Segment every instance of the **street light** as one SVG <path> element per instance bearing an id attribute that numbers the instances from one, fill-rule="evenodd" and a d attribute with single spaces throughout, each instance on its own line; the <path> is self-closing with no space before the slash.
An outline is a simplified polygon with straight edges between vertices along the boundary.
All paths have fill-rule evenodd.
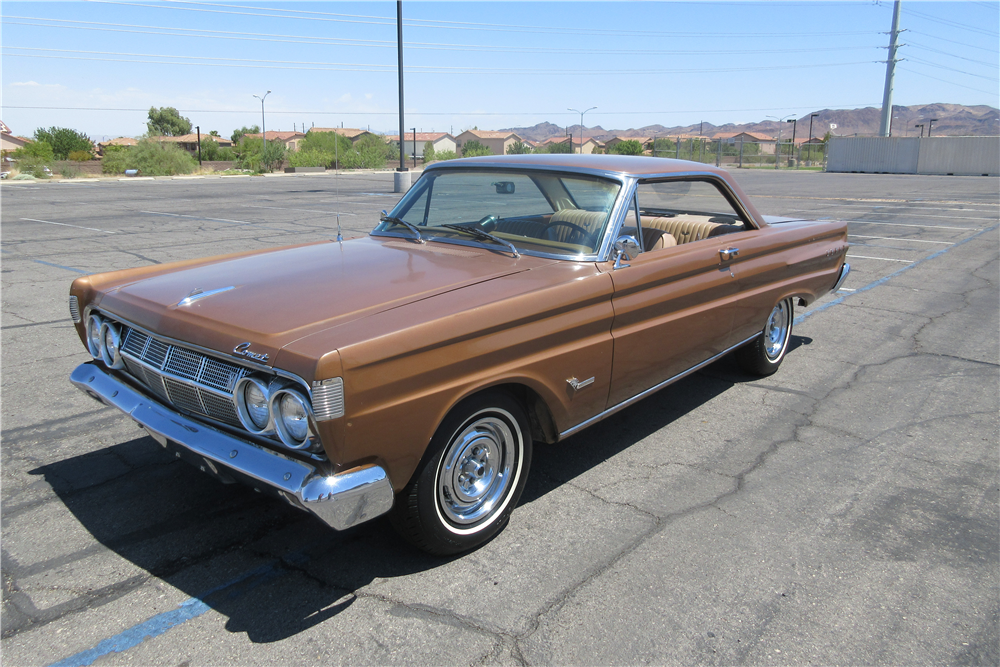
<path id="1" fill-rule="evenodd" d="M 793 124 L 793 133 L 792 144 L 790 154 L 790 160 L 794 160 L 795 145 L 795 141 L 797 124 L 797 119 L 792 119 L 785 121 Z"/>
<path id="2" fill-rule="evenodd" d="M 567 109 L 581 114 L 581 140 L 580 153 L 582 154 L 583 150 L 583 146 L 584 114 L 597 108 L 596 106 L 585 110 L 586 111 L 581 111 L 574 109 Z M 570 145 L 571 148 L 571 142 Z"/>
<path id="3" fill-rule="evenodd" d="M 812 163 L 812 144 L 811 144 L 813 137 L 813 119 L 820 114 L 815 113 L 810 115 L 809 141 L 807 142 L 810 146 L 809 150 L 809 154 L 810 158 L 808 162 L 811 167 Z"/>
<path id="4" fill-rule="evenodd" d="M 790 114 L 781 118 L 773 116 L 766 116 L 766 118 L 774 118 L 778 123 L 779 130 L 776 144 L 775 159 L 775 170 L 779 169 L 780 155 L 780 147 L 781 131 L 782 127 L 780 123 L 785 121 L 796 114 Z"/>
<path id="5" fill-rule="evenodd" d="M 266 132 L 264 110 L 264 101 L 271 92 L 269 89 L 263 97 L 254 94 L 253 97 L 261 100 L 262 112 L 262 138 L 263 146 L 262 159 L 265 169 L 267 169 L 266 138 Z"/>
<path id="6" fill-rule="evenodd" d="M 922 139 L 923 135 L 923 130 L 925 126 L 924 124 L 916 124 L 915 127 L 920 128 L 921 132 L 920 136 Z"/>
<path id="7" fill-rule="evenodd" d="M 929 119 L 928 134 L 927 136 L 930 137 L 932 132 L 933 122 L 939 121 L 936 119 L 931 118 L 933 119 Z"/>

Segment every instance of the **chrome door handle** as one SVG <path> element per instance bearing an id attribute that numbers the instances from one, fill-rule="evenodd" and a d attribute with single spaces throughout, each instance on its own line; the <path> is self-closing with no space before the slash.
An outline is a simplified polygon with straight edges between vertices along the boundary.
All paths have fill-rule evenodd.
<path id="1" fill-rule="evenodd" d="M 739 252 L 738 248 L 731 247 L 724 249 L 720 249 L 720 254 L 723 261 L 729 260 L 738 256 Z"/>

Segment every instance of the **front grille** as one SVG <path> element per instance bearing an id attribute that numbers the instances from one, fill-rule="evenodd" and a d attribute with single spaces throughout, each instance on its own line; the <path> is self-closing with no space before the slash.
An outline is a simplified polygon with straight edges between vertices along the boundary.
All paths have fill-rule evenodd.
<path id="1" fill-rule="evenodd" d="M 232 393 L 238 380 L 251 372 L 249 369 L 170 344 L 123 324 L 121 350 L 128 372 L 158 397 L 187 412 L 198 414 L 235 426 L 242 426 L 233 402 Z"/>

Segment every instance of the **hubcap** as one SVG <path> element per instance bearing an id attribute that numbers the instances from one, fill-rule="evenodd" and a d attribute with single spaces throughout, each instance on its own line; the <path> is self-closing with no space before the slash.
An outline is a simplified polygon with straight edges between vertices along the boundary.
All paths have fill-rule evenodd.
<path id="1" fill-rule="evenodd" d="M 784 349 L 788 334 L 789 320 L 789 310 L 785 301 L 781 301 L 773 310 L 765 328 L 765 353 L 770 361 L 774 361 L 780 357 Z"/>
<path id="2" fill-rule="evenodd" d="M 443 454 L 438 474 L 437 492 L 439 505 L 445 517 L 452 522 L 464 525 L 478 522 L 501 506 L 511 487 L 518 446 L 517 437 L 512 426 L 514 418 L 502 410 L 491 410 L 489 415 L 475 418 L 456 435 Z"/>

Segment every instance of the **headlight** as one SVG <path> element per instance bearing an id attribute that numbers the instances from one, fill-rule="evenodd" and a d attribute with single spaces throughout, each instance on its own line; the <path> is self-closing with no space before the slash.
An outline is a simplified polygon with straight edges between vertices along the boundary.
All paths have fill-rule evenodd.
<path id="1" fill-rule="evenodd" d="M 102 329 L 103 321 L 97 314 L 93 314 L 88 317 L 87 332 L 87 341 L 88 349 L 92 357 L 99 360 L 102 359 Z"/>
<path id="2" fill-rule="evenodd" d="M 283 443 L 288 447 L 294 449 L 303 449 L 310 446 L 309 427 L 310 407 L 307 399 L 297 391 L 286 388 L 278 391 L 271 397 L 271 408 L 275 418 L 275 424 L 279 435 Z"/>
<path id="3" fill-rule="evenodd" d="M 101 329 L 101 338 L 102 342 L 101 351 L 101 356 L 104 362 L 109 368 L 116 369 L 120 369 L 124 367 L 124 362 L 120 355 L 120 335 L 118 327 L 114 324 L 109 322 L 103 322 Z"/>
<path id="4" fill-rule="evenodd" d="M 241 378 L 233 391 L 242 425 L 249 431 L 259 436 L 273 432 L 269 403 L 268 385 L 264 379 L 252 376 Z"/>

